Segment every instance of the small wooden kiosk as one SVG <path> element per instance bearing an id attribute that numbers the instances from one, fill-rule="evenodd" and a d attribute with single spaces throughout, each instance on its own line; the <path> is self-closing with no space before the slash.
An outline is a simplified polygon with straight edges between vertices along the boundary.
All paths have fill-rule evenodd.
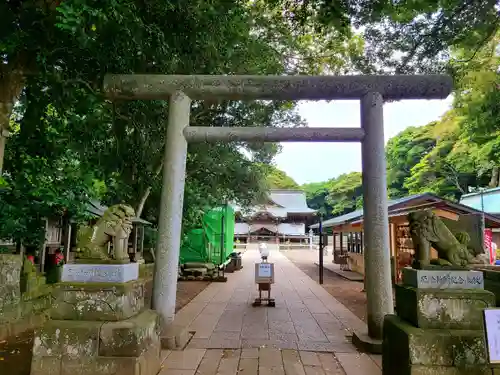
<path id="1" fill-rule="evenodd" d="M 478 252 L 482 250 L 481 223 L 481 212 L 466 206 L 446 200 L 429 193 L 425 193 L 395 200 L 388 202 L 389 220 L 390 250 L 393 272 L 393 282 L 399 281 L 401 277 L 401 270 L 412 262 L 414 251 L 407 218 L 409 213 L 422 210 L 432 210 L 438 217 L 442 218 L 453 233 L 465 231 L 471 234 L 471 246 Z M 364 242 L 363 233 L 363 210 L 358 210 L 323 222 L 323 228 L 331 228 L 333 235 L 333 243 L 334 263 L 340 264 L 341 268 L 364 274 L 364 251 L 369 245 Z M 486 228 L 500 228 L 500 218 L 485 213 L 485 220 Z M 431 253 L 431 257 L 437 257 L 437 253 Z"/>

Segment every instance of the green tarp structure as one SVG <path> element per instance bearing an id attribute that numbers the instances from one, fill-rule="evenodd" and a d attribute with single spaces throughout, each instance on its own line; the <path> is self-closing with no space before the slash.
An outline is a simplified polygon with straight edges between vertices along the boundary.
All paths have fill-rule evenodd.
<path id="1" fill-rule="evenodd" d="M 202 228 L 194 229 L 189 232 L 184 240 L 180 250 L 180 264 L 191 262 L 213 263 L 217 265 L 222 264 L 234 250 L 234 232 L 235 218 L 234 209 L 228 205 L 214 208 L 204 213 L 202 221 Z"/>

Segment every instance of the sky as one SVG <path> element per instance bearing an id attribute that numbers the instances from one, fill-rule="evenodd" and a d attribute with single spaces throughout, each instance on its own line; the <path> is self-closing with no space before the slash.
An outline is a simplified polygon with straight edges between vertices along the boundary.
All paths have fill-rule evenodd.
<path id="1" fill-rule="evenodd" d="M 282 152 L 276 156 L 275 161 L 277 167 L 285 172 L 299 184 L 325 181 L 345 173 L 356 171 L 361 171 L 361 143 L 316 143 L 298 142 L 296 143 L 282 143 Z M 439 119 L 452 105 L 452 95 L 444 100 L 410 100 L 388 103 L 384 105 L 384 127 L 386 143 L 391 138 L 410 126 L 422 126 Z M 351 101 L 318 101 L 314 102 L 304 101 L 299 104 L 299 113 L 307 123 L 309 127 L 360 127 L 360 119 L 359 100 Z"/>

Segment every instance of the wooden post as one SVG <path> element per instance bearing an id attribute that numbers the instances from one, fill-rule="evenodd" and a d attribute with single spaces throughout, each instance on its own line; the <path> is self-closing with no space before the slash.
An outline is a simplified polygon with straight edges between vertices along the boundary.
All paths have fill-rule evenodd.
<path id="1" fill-rule="evenodd" d="M 343 234 L 342 230 L 339 234 L 340 239 L 339 243 L 340 241 L 340 252 L 343 253 L 344 253 L 343 242 Z"/>
<path id="2" fill-rule="evenodd" d="M 137 261 L 138 259 L 137 249 L 138 237 L 138 225 L 137 223 L 133 225 L 132 234 L 131 232 L 132 240 L 132 248 L 129 254 L 133 254 L 132 259 L 134 259 L 134 261 Z M 126 244 L 127 246 L 127 252 L 128 250 L 128 240 Z"/>
<path id="3" fill-rule="evenodd" d="M 133 235 L 133 239 L 132 237 L 133 242 L 132 247 L 134 254 L 137 253 L 138 237 L 138 225 L 136 225 L 134 226 Z"/>
<path id="4" fill-rule="evenodd" d="M 65 262 L 68 263 L 69 261 L 70 254 L 71 248 L 71 239 L 72 227 L 71 222 L 72 221 L 68 220 L 66 230 L 65 252 Z"/>
<path id="5" fill-rule="evenodd" d="M 332 245 L 333 253 L 333 263 L 336 263 L 336 257 L 341 254 L 337 254 L 336 249 L 337 251 L 336 244 L 336 233 L 334 230 L 332 233 L 332 237 L 333 247 Z"/>
<path id="6" fill-rule="evenodd" d="M 144 224 L 141 228 L 140 246 L 139 247 L 141 253 L 143 256 L 144 251 L 144 247 L 145 231 L 145 226 Z"/>
<path id="7" fill-rule="evenodd" d="M 46 259 L 47 236 L 48 231 L 49 221 L 48 219 L 45 219 L 45 232 L 44 234 L 45 238 L 42 249 L 41 248 L 40 261 L 40 272 L 44 272 L 45 263 Z"/>
<path id="8" fill-rule="evenodd" d="M 399 272 L 398 259 L 399 251 L 397 237 L 397 225 L 391 223 L 390 226 L 390 237 L 391 251 L 391 255 L 393 255 L 394 259 L 393 270 L 394 274 L 394 278 L 393 282 L 395 285 L 398 281 L 398 270 Z"/>

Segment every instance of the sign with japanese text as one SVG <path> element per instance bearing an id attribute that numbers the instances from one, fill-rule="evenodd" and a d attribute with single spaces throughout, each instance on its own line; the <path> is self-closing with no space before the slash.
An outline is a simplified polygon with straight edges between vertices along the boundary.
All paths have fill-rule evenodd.
<path id="1" fill-rule="evenodd" d="M 255 266 L 255 282 L 258 284 L 264 283 L 273 284 L 274 282 L 274 264 L 272 263 L 263 262 L 261 263 L 256 263 Z"/>
<path id="2" fill-rule="evenodd" d="M 492 308 L 483 310 L 485 334 L 486 338 L 486 349 L 490 363 L 500 363 L 500 309 L 496 308 Z"/>

